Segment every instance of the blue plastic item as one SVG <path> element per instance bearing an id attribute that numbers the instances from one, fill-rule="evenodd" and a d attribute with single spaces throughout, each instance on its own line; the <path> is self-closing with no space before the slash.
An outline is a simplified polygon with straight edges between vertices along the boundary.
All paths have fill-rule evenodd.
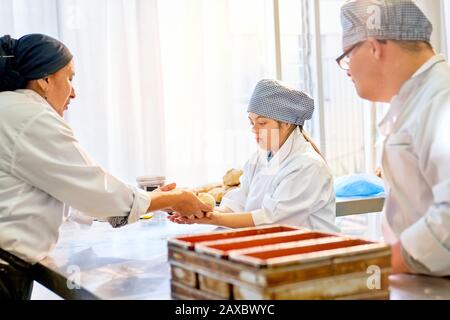
<path id="1" fill-rule="evenodd" d="M 374 175 L 369 175 L 360 174 L 354 175 L 340 177 L 335 180 L 335 191 L 337 197 L 368 197 L 383 196 L 385 191 L 383 180 Z"/>

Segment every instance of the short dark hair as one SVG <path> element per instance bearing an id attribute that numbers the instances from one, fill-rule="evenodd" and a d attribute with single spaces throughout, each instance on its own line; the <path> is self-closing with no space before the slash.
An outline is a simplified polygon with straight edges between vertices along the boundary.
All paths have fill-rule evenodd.
<path id="1" fill-rule="evenodd" d="M 399 40 L 390 40 L 399 46 L 402 49 L 409 52 L 416 53 L 414 52 L 419 52 L 426 49 L 430 49 L 433 50 L 433 47 L 429 42 L 425 41 L 419 41 Z"/>

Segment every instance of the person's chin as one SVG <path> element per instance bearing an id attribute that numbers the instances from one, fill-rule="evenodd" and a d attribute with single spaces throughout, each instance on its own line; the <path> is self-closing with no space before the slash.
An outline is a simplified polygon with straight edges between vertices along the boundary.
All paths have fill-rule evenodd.
<path id="1" fill-rule="evenodd" d="M 58 113 L 61 117 L 64 117 L 64 115 L 67 110 L 67 108 L 63 108 L 59 110 Z"/>
<path id="2" fill-rule="evenodd" d="M 355 86 L 358 96 L 363 99 L 369 100 L 369 96 L 370 96 L 366 90 L 363 90 L 360 86 L 359 87 L 355 81 Z"/>
<path id="3" fill-rule="evenodd" d="M 370 92 L 357 90 L 359 97 L 365 100 L 374 102 L 378 102 L 380 101 L 378 96 L 373 92 Z"/>

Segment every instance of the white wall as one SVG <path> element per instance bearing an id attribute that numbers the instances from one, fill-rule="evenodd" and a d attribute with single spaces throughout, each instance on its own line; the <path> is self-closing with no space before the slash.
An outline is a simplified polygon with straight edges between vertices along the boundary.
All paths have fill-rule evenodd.
<path id="1" fill-rule="evenodd" d="M 449 0 L 442 1 L 440 0 L 415 0 L 416 4 L 421 8 L 433 24 L 433 32 L 431 42 L 434 47 L 438 53 L 446 52 L 445 39 L 445 29 L 444 24 L 442 20 L 442 10 L 443 2 L 447 2 L 446 7 L 448 7 Z"/>
<path id="2" fill-rule="evenodd" d="M 450 59 L 450 1 L 446 0 L 447 1 L 441 0 L 443 8 L 442 13 L 443 22 L 444 28 L 443 37 L 444 35 L 444 42 L 446 46 L 446 50 L 447 58 Z"/>

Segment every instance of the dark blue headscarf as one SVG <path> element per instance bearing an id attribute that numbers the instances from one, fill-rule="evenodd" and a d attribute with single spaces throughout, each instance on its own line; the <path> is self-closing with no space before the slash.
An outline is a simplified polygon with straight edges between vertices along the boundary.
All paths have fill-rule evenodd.
<path id="1" fill-rule="evenodd" d="M 0 37 L 0 92 L 5 91 L 13 91 L 19 89 L 25 88 L 28 81 L 33 80 L 40 79 L 57 72 L 64 67 L 71 61 L 73 57 L 67 47 L 58 40 L 42 34 L 29 34 L 17 40 L 8 36 Z"/>

